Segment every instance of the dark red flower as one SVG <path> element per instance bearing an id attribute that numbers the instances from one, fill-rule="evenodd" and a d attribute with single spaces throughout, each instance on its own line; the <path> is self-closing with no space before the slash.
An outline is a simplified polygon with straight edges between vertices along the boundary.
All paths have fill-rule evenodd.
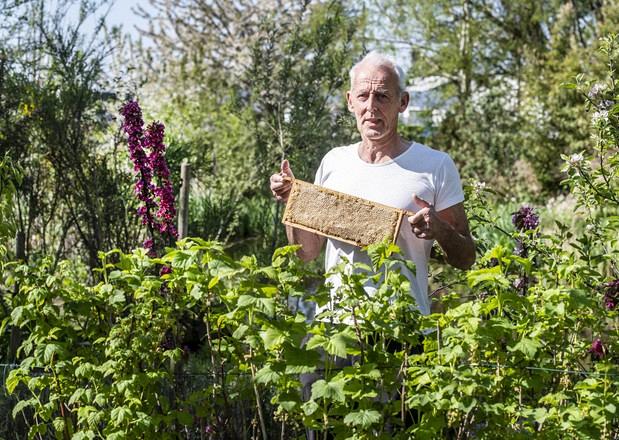
<path id="1" fill-rule="evenodd" d="M 540 221 L 539 216 L 535 212 L 534 208 L 525 205 L 521 207 L 517 212 L 512 213 L 512 222 L 517 229 L 523 231 L 528 230 L 532 230 L 536 229 L 539 225 Z"/>
<path id="2" fill-rule="evenodd" d="M 175 224 L 176 212 L 173 188 L 170 178 L 170 172 L 165 158 L 164 125 L 159 122 L 153 122 L 144 131 L 143 127 L 144 123 L 141 109 L 137 101 L 129 101 L 119 110 L 124 118 L 122 127 L 128 138 L 128 144 L 129 154 L 134 166 L 134 170 L 138 177 L 135 187 L 135 192 L 141 204 L 136 211 L 142 220 L 142 224 L 147 225 L 151 236 L 144 244 L 152 256 L 156 255 L 153 233 L 158 232 L 174 239 L 178 236 Z"/>
<path id="3" fill-rule="evenodd" d="M 161 276 L 172 273 L 172 268 L 168 266 L 162 266 L 162 267 L 160 270 L 160 276 Z"/>
<path id="4" fill-rule="evenodd" d="M 149 161 L 153 174 L 157 181 L 157 185 L 153 189 L 153 193 L 158 200 L 158 208 L 156 215 L 159 221 L 158 227 L 159 233 L 166 234 L 175 239 L 178 237 L 175 224 L 176 213 L 174 195 L 170 177 L 170 172 L 165 157 L 165 151 L 166 147 L 163 141 L 165 128 L 163 124 L 159 122 L 153 122 L 147 128 L 144 137 L 144 145 L 150 149 Z"/>
<path id="5" fill-rule="evenodd" d="M 593 359 L 601 360 L 605 355 L 606 353 L 606 349 L 602 342 L 599 338 L 596 338 L 592 343 L 590 348 L 589 351 L 590 352 Z"/>

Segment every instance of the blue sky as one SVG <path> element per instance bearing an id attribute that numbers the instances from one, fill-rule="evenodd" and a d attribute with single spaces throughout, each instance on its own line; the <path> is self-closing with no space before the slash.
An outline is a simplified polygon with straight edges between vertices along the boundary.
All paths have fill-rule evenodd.
<path id="1" fill-rule="evenodd" d="M 136 25 L 142 28 L 146 28 L 145 20 L 138 16 L 132 9 L 135 9 L 138 4 L 145 8 L 149 5 L 146 0 L 116 0 L 113 4 L 107 19 L 108 25 L 122 25 L 123 31 L 129 33 L 132 35 L 137 35 Z"/>
<path id="2" fill-rule="evenodd" d="M 121 26 L 124 33 L 128 33 L 133 37 L 137 38 L 138 34 L 136 26 L 146 30 L 147 26 L 146 20 L 137 15 L 136 11 L 138 4 L 145 8 L 148 6 L 148 0 L 114 0 L 107 16 L 106 22 L 108 27 L 117 26 Z M 82 30 L 87 34 L 91 34 L 95 27 L 97 19 L 107 11 L 110 3 L 100 7 L 95 14 L 87 19 L 83 25 Z M 76 20 L 79 9 L 79 1 L 76 1 L 69 13 L 67 17 L 70 21 Z M 53 8 L 52 4 L 49 8 Z"/>

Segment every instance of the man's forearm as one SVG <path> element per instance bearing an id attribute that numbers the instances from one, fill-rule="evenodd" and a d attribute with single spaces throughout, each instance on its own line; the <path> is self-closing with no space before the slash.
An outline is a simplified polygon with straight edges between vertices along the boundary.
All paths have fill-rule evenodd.
<path id="1" fill-rule="evenodd" d="M 474 263 L 476 258 L 475 251 L 475 244 L 470 234 L 464 235 L 460 233 L 450 225 L 446 224 L 441 234 L 436 237 L 436 239 L 446 256 L 446 259 L 449 264 L 460 269 L 469 269 Z"/>
<path id="2" fill-rule="evenodd" d="M 297 252 L 297 256 L 302 260 L 306 262 L 315 259 L 320 253 L 324 240 L 322 237 L 314 233 L 286 225 L 285 229 L 289 244 L 298 244 L 302 246 Z"/>

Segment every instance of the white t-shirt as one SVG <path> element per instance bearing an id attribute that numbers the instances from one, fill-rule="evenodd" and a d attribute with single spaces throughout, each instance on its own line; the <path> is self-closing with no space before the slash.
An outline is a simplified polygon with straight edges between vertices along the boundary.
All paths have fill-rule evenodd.
<path id="1" fill-rule="evenodd" d="M 421 209 L 412 201 L 413 194 L 433 204 L 436 210 L 440 211 L 463 201 L 464 197 L 458 171 L 449 155 L 417 143 L 411 144 L 407 150 L 392 160 L 375 164 L 365 162 L 359 156 L 358 150 L 360 143 L 334 148 L 325 155 L 315 177 L 315 184 L 390 206 L 415 212 Z M 428 263 L 433 241 L 420 239 L 414 235 L 408 221 L 404 218 L 396 243 L 400 248 L 404 257 L 414 262 L 416 266 L 416 278 L 404 266 L 401 271 L 411 282 L 412 293 L 422 314 L 430 314 L 430 304 L 427 291 L 428 287 Z M 367 254 L 358 247 L 333 239 L 327 239 L 325 265 L 327 271 L 339 262 L 341 256 L 345 256 L 349 261 L 370 263 Z M 336 289 L 339 283 L 337 279 L 330 279 Z"/>

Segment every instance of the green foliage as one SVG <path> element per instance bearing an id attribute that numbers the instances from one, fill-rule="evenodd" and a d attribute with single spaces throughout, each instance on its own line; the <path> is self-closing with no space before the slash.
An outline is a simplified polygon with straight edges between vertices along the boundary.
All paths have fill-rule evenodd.
<path id="1" fill-rule="evenodd" d="M 54 271 L 45 263 L 37 267 L 5 264 L 3 284 L 19 281 L 21 287 L 11 315 L 11 324 L 27 330 L 20 367 L 9 374 L 6 386 L 11 393 L 26 386 L 34 396 L 14 406 L 15 415 L 27 410 L 36 414 L 30 433 L 45 429 L 82 435 L 174 438 L 183 425 L 192 432 L 208 423 L 217 434 L 243 438 L 238 404 L 264 408 L 269 400 L 284 433 L 295 431 L 294 419 L 313 429 L 330 431 L 338 438 L 443 438 L 452 434 L 465 438 L 611 438 L 619 423 L 614 403 L 619 397 L 619 371 L 614 360 L 619 346 L 616 311 L 604 309 L 603 293 L 588 286 L 601 284 L 606 275 L 585 264 L 587 257 L 579 246 L 563 250 L 561 236 L 514 232 L 527 247 L 527 257 L 517 256 L 500 245 L 490 249 L 466 279 L 477 300 L 452 304 L 446 313 L 422 317 L 414 309 L 408 280 L 398 272 L 402 262 L 394 245 L 383 244 L 368 248 L 373 266 L 357 264 L 352 272 L 345 262 L 332 273 L 343 281 L 335 294 L 336 309 L 322 311 L 312 323 L 288 306 L 288 298 L 300 297 L 328 304 L 328 289 L 294 255 L 296 247 L 278 248 L 269 266 L 260 266 L 253 257 L 230 259 L 218 244 L 195 239 L 182 241 L 160 259 L 151 259 L 140 251 L 127 255 L 114 251 L 102 255 L 101 282 L 92 286 L 77 282 L 70 265 L 62 264 Z M 183 396 L 174 392 L 181 371 L 191 372 L 194 365 L 186 323 L 196 319 L 204 324 L 199 358 L 207 367 L 208 385 Z M 606 349 L 603 360 L 589 359 L 591 335 L 602 335 Z M 319 373 L 306 399 L 302 398 L 301 374 Z M 421 419 L 407 428 L 400 423 L 409 411 L 420 411 Z M 253 415 L 270 433 L 276 429 L 261 411 Z M 520 277 L 530 277 L 526 290 L 513 284 Z M 363 288 L 368 282 L 379 286 L 372 296 Z M 171 267 L 171 273 L 157 275 L 163 266 Z M 353 359 L 351 364 L 342 367 L 341 358 Z M 423 353 L 413 349 L 423 340 Z M 320 287 L 308 288 L 313 277 Z"/>
<path id="2" fill-rule="evenodd" d="M 15 167 L 8 155 L 5 155 L 0 161 L 0 216 L 3 220 L 0 224 L 0 241 L 14 235 L 16 229 L 15 220 L 13 216 L 13 208 L 14 198 L 16 191 L 16 187 L 21 183 L 21 174 L 18 168 Z"/>
<path id="3" fill-rule="evenodd" d="M 3 18 L 2 35 L 3 42 L 0 55 L 0 157 L 7 157 L 21 169 L 22 179 L 14 181 L 15 195 L 8 218 L 14 219 L 13 227 L 25 235 L 26 259 L 53 255 L 57 261 L 70 255 L 82 257 L 93 267 L 98 264 L 97 250 L 119 247 L 127 251 L 136 244 L 139 232 L 136 218 L 129 214 L 135 207 L 130 187 L 130 175 L 112 133 L 116 127 L 112 118 L 117 103 L 108 88 L 104 67 L 110 44 L 106 38 L 97 34 L 102 25 L 98 23 L 95 35 L 88 41 L 82 31 L 86 18 L 92 19 L 97 6 L 87 2 L 82 5 L 81 14 L 76 23 L 67 20 L 67 11 L 78 2 L 68 2 L 52 6 L 42 2 L 15 2 Z"/>
<path id="4" fill-rule="evenodd" d="M 530 6 L 524 1 L 485 11 L 486 2 L 419 4 L 416 18 L 429 16 L 429 36 L 454 74 L 445 94 L 458 95 L 458 104 L 435 133 L 454 143 L 464 139 L 462 154 L 494 148 L 487 163 L 478 164 L 481 174 L 519 158 L 519 148 L 555 161 L 564 153 L 564 188 L 570 188 L 576 207 L 568 213 L 585 224 L 578 230 L 562 220 L 552 224 L 544 216 L 540 228 L 522 232 L 509 225 L 511 204 L 493 210 L 487 196 L 494 192 L 479 182 L 467 188 L 467 207 L 481 257 L 472 271 L 456 274 L 446 270 L 434 276 L 441 284 L 443 312 L 421 317 L 410 294 L 410 281 L 398 269 L 407 264 L 393 245 L 382 243 L 368 248 L 371 264 L 340 264 L 326 277 L 340 277 L 341 285 L 331 293 L 324 277 L 305 266 L 294 256 L 297 247 L 277 248 L 266 265 L 256 255 L 232 258 L 220 242 L 186 238 L 159 258 L 149 258 L 142 250 L 96 252 L 95 278 L 78 262 L 57 263 L 56 257 L 7 263 L 7 249 L 0 247 L 1 341 L 21 335 L 18 366 L 6 377 L 5 386 L 12 397 L 2 401 L 2 410 L 28 425 L 30 438 L 298 438 L 305 427 L 332 434 L 337 439 L 616 439 L 619 431 L 619 312 L 608 300 L 609 283 L 619 279 L 618 51 L 614 35 L 599 42 L 606 67 L 603 81 L 581 78 L 567 87 L 580 93 L 561 91 L 552 82 L 574 71 L 597 30 L 615 22 L 612 5 L 603 14 L 585 1 L 562 7 L 558 19 L 542 6 Z M 307 175 L 332 134 L 345 138 L 346 128 L 326 117 L 333 94 L 341 85 L 354 48 L 351 42 L 354 21 L 339 1 L 276 12 L 261 24 L 242 52 L 250 66 L 228 81 L 228 69 L 193 77 L 201 65 L 184 59 L 181 77 L 189 84 L 196 78 L 214 78 L 223 92 L 211 94 L 206 86 L 197 94 L 176 95 L 167 111 L 176 111 L 178 120 L 187 121 L 187 130 L 177 127 L 173 149 L 179 159 L 185 149 L 211 174 L 200 181 L 203 199 L 194 203 L 194 232 L 232 244 L 236 254 L 245 239 L 268 234 L 277 212 L 257 186 L 282 155 L 309 164 L 298 176 Z M 121 165 L 94 153 L 106 125 L 95 116 L 105 109 L 93 87 L 100 67 L 77 49 L 76 40 L 50 34 L 51 61 L 41 83 L 23 75 L 28 70 L 9 69 L 4 51 L 0 59 L 2 122 L 0 145 L 12 154 L 0 163 L 0 213 L 21 193 L 35 208 L 28 212 L 30 226 L 54 204 L 40 196 L 63 197 L 72 228 L 88 224 L 91 229 L 79 236 L 84 242 L 121 210 L 125 222 Z M 522 110 L 537 96 L 555 112 L 537 134 L 521 112 L 494 124 L 511 92 L 500 89 L 489 71 L 488 50 L 476 50 L 482 39 L 509 61 L 504 67 L 511 77 L 533 85 L 523 92 Z M 586 146 L 580 123 L 586 118 L 570 110 L 582 100 L 594 116 L 595 146 Z M 314 300 L 321 309 L 316 319 L 310 320 L 290 303 Z M 91 252 L 116 241 L 115 228 L 93 241 Z M 496 91 L 475 104 L 471 87 L 477 83 Z M 20 181 L 7 164 L 18 161 L 28 178 Z M 81 177 L 106 184 L 91 189 L 87 184 L 72 192 Z M 0 237 L 14 232 L 3 216 Z M 556 182 L 557 169 L 539 178 L 545 182 Z M 537 69 L 537 55 L 544 54 L 550 65 Z M 67 177 L 50 193 L 48 183 Z M 461 8 L 457 21 L 449 20 L 455 7 Z M 581 35 L 581 26 L 602 23 Z"/>
<path id="5" fill-rule="evenodd" d="M 529 197 L 553 195 L 563 190 L 560 155 L 590 149 L 588 119 L 581 110 L 583 103 L 582 96 L 567 93 L 559 86 L 581 72 L 596 75 L 604 71 L 604 61 L 597 51 L 600 36 L 615 31 L 619 22 L 619 9 L 615 2 L 595 3 L 580 1 L 511 1 L 492 2 L 476 0 L 456 1 L 452 0 L 405 2 L 394 0 L 381 4 L 380 10 L 372 10 L 383 34 L 397 36 L 410 55 L 409 79 L 432 78 L 437 85 L 423 99 L 419 123 L 424 128 L 425 142 L 452 155 L 463 175 L 488 182 L 496 190 L 510 194 L 525 194 Z M 508 168 L 511 173 L 497 173 Z"/>
<path id="6" fill-rule="evenodd" d="M 342 123 L 348 112 L 342 95 L 348 70 L 360 49 L 352 39 L 362 31 L 360 13 L 342 1 L 318 2 L 288 2 L 284 8 L 269 2 L 222 2 L 203 8 L 195 1 L 180 5 L 157 2 L 149 13 L 179 32 L 175 35 L 162 28 L 154 32 L 155 47 L 149 52 L 162 63 L 151 70 L 138 65 L 138 69 L 147 75 L 148 82 L 143 89 L 144 99 L 153 100 L 147 107 L 160 109 L 157 116 L 165 120 L 174 145 L 188 158 L 194 169 L 194 185 L 192 189 L 192 216 L 189 229 L 193 235 L 223 241 L 239 248 L 244 243 L 266 261 L 284 238 L 279 229 L 279 205 L 265 206 L 265 196 L 271 197 L 266 182 L 284 157 L 289 158 L 297 177 L 311 180 L 321 158 L 326 151 L 351 139 L 351 124 Z M 258 205 L 264 212 L 259 223 L 255 223 L 256 215 L 247 216 L 246 212 Z M 264 249 L 254 249 L 253 240 L 268 235 Z M 157 94 L 149 94 L 150 88 L 156 88 Z M 134 57 L 127 62 L 136 64 Z"/>

